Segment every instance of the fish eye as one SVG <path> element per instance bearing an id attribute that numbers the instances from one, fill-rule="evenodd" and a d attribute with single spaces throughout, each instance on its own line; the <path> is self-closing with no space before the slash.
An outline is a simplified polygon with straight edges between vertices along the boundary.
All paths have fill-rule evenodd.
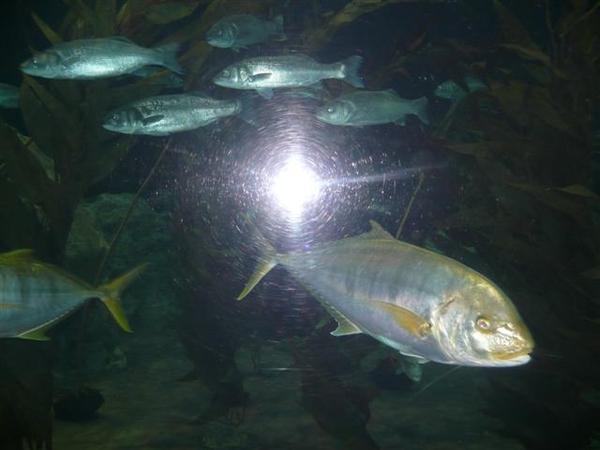
<path id="1" fill-rule="evenodd" d="M 106 120 L 106 123 L 111 123 L 115 124 L 119 122 L 120 116 L 121 115 L 117 112 L 116 112 L 109 115 Z"/>
<path id="2" fill-rule="evenodd" d="M 484 316 L 479 316 L 476 320 L 476 327 L 481 331 L 490 331 L 492 326 L 490 319 Z"/>
<path id="3" fill-rule="evenodd" d="M 223 30 L 221 29 L 220 28 L 217 32 L 217 36 L 222 36 L 223 34 Z"/>
<path id="4" fill-rule="evenodd" d="M 326 107 L 328 108 L 326 109 L 328 113 L 332 113 L 335 112 L 335 108 L 332 106 L 328 106 L 330 107 Z"/>

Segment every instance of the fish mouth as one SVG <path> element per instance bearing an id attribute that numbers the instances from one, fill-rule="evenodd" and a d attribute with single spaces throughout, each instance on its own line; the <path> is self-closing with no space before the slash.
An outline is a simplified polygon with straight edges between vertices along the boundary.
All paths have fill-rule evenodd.
<path id="1" fill-rule="evenodd" d="M 518 351 L 508 352 L 495 352 L 492 354 L 494 358 L 499 361 L 505 361 L 514 365 L 525 364 L 531 359 L 530 354 L 533 349 L 533 346 L 529 346 Z"/>
<path id="2" fill-rule="evenodd" d="M 32 65 L 29 61 L 25 61 L 19 65 L 20 70 L 25 73 L 27 74 L 31 74 L 33 71 Z"/>
<path id="3" fill-rule="evenodd" d="M 224 86 L 226 83 L 226 79 L 220 74 L 219 74 L 214 77 L 213 76 L 212 82 L 217 85 L 222 86 Z"/>

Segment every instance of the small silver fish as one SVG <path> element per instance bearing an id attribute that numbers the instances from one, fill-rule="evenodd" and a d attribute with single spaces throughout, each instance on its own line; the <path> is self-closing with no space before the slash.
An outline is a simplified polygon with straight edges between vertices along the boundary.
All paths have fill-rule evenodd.
<path id="1" fill-rule="evenodd" d="M 95 39 L 82 39 L 61 43 L 35 55 L 21 64 L 20 68 L 24 73 L 38 77 L 58 79 L 91 79 L 117 76 L 127 74 L 149 65 L 163 66 L 179 74 L 183 72 L 176 58 L 178 44 L 174 43 L 152 49 L 139 46 L 124 37 L 112 37 Z"/>
<path id="2" fill-rule="evenodd" d="M 262 96 L 266 98 L 273 98 L 272 88 L 299 87 L 313 85 L 324 79 L 341 79 L 356 87 L 363 87 L 363 83 L 358 74 L 363 58 L 357 55 L 335 63 L 327 64 L 322 64 L 305 55 L 298 54 L 294 55 L 257 57 L 245 59 L 230 65 L 213 78 L 213 82 L 220 86 L 236 89 L 256 90 Z"/>
<path id="3" fill-rule="evenodd" d="M 434 96 L 451 100 L 453 102 L 457 102 L 469 94 L 481 90 L 489 89 L 482 81 L 477 78 L 469 76 L 467 76 L 463 79 L 468 90 L 468 92 L 457 84 L 457 83 L 451 80 L 446 81 L 437 86 L 433 93 Z"/>
<path id="4" fill-rule="evenodd" d="M 192 93 L 165 95 L 144 98 L 112 111 L 105 117 L 103 127 L 108 130 L 126 134 L 134 134 L 162 136 L 177 132 L 192 130 L 209 124 L 223 117 L 239 114 L 242 110 L 242 103 L 240 99 L 217 100 L 200 93 Z"/>
<path id="5" fill-rule="evenodd" d="M 393 122 L 404 125 L 406 115 L 412 114 L 417 115 L 423 123 L 429 124 L 427 112 L 427 98 L 423 97 L 413 100 L 402 99 L 394 90 L 386 90 L 382 91 L 358 91 L 342 95 L 318 109 L 316 116 L 319 120 L 333 125 L 358 126 L 384 124 Z"/>
<path id="6" fill-rule="evenodd" d="M 0 108 L 19 108 L 19 88 L 15 86 L 3 83 L 0 83 Z"/>
<path id="7" fill-rule="evenodd" d="M 94 287 L 56 266 L 36 260 L 31 250 L 17 250 L 11 252 L 0 254 L 0 322 L 0 339 L 8 337 L 37 340 L 48 340 L 44 332 L 66 317 L 91 298 L 98 298 L 106 305 L 114 319 L 124 331 L 132 332 L 119 299 L 121 292 L 145 269 L 144 264 L 102 286 Z"/>
<path id="8" fill-rule="evenodd" d="M 457 365 L 495 367 L 520 365 L 529 362 L 534 343 L 529 331 L 509 298 L 489 279 L 453 259 L 395 239 L 375 222 L 371 221 L 372 230 L 365 234 L 317 246 L 312 249 L 277 255 L 271 248 L 268 252 L 269 256 L 259 265 L 238 298 L 243 299 L 263 277 L 276 265 L 281 264 L 311 291 L 339 325 L 331 335 L 340 336 L 364 333 L 414 359 L 411 364 L 428 361 Z M 419 377 L 418 370 L 410 375 L 415 379 Z"/>
<path id="9" fill-rule="evenodd" d="M 211 26 L 206 35 L 206 39 L 209 45 L 220 48 L 230 48 L 237 51 L 250 45 L 266 41 L 272 37 L 276 38 L 280 40 L 285 40 L 286 36 L 283 30 L 283 18 L 281 15 L 277 16 L 271 21 L 265 20 L 249 14 L 242 14 L 238 15 L 232 15 L 221 19 Z"/>

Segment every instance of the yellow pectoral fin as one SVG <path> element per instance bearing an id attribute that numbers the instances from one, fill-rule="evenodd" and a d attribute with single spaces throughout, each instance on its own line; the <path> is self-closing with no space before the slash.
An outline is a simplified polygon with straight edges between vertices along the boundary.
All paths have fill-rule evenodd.
<path id="1" fill-rule="evenodd" d="M 400 306 L 389 303 L 378 301 L 369 301 L 373 306 L 390 314 L 399 325 L 401 327 L 415 336 L 421 338 L 426 337 L 431 331 L 431 324 L 422 317 Z"/>

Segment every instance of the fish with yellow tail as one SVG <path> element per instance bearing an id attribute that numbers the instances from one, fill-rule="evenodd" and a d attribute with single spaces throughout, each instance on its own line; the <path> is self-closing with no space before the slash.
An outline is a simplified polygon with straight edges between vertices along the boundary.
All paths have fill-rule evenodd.
<path id="1" fill-rule="evenodd" d="M 0 338 L 18 338 L 36 340 L 47 340 L 46 331 L 75 311 L 89 299 L 98 298 L 104 303 L 117 323 L 124 331 L 132 332 L 121 304 L 120 297 L 122 292 L 145 269 L 146 264 L 141 265 L 102 286 L 94 287 L 56 266 L 42 262 L 34 258 L 32 250 L 24 249 L 0 254 Z"/>
<path id="2" fill-rule="evenodd" d="M 338 327 L 330 334 L 340 336 L 364 333 L 395 349 L 419 363 L 430 361 L 448 364 L 491 367 L 514 366 L 527 363 L 534 346 L 532 336 L 510 299 L 493 282 L 474 270 L 453 259 L 395 239 L 375 222 L 371 220 L 371 230 L 364 234 L 316 246 L 312 249 L 282 254 L 274 254 L 259 265 L 238 298 L 243 299 L 273 267 L 280 264 L 310 290 L 337 322 Z"/>

